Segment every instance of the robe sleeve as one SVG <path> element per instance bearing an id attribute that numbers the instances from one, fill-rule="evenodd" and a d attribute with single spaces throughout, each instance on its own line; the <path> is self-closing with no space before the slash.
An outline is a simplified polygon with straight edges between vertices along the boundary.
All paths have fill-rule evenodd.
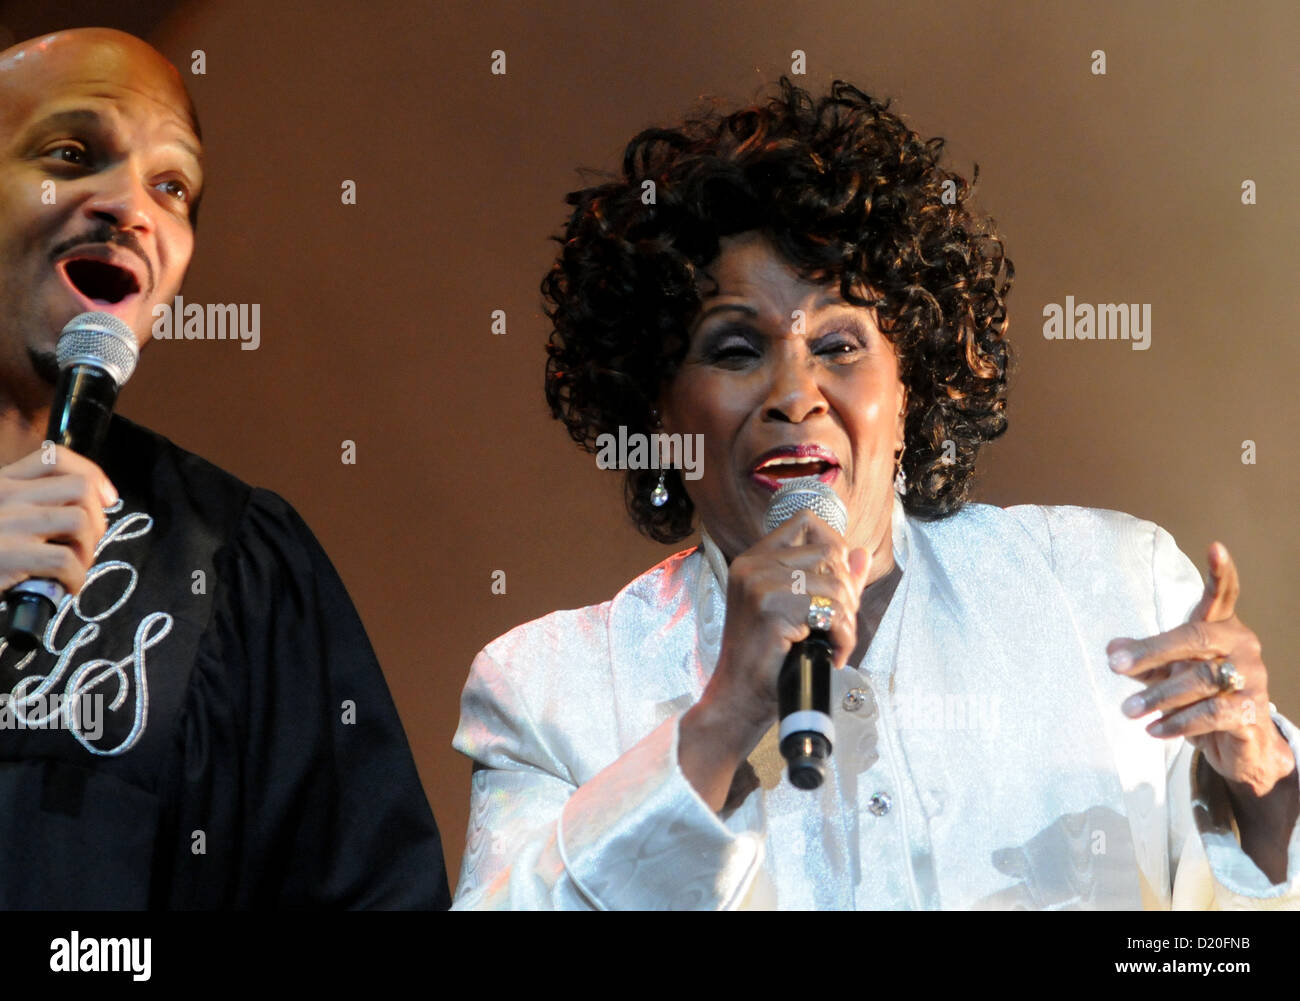
<path id="1" fill-rule="evenodd" d="M 680 715 L 671 716 L 584 783 L 577 783 L 566 760 L 567 736 L 530 709 L 507 671 L 485 651 L 476 657 L 462 699 L 461 720 L 453 746 L 474 760 L 469 829 L 454 909 L 598 910 L 731 909 L 740 905 L 763 859 L 763 836 L 735 822 L 735 830 L 709 808 L 680 770 L 677 757 Z"/>
<path id="2" fill-rule="evenodd" d="M 305 524 L 287 503 L 268 491 L 254 490 L 233 539 L 214 558 L 212 615 L 201 638 L 186 701 L 175 735 L 180 763 L 172 822 L 158 850 L 171 858 L 171 877 L 160 905 L 178 908 L 446 908 L 450 903 L 439 835 L 394 705 L 362 623 L 330 561 Z"/>
<path id="3" fill-rule="evenodd" d="M 1291 832 L 1287 881 L 1274 885 L 1240 846 L 1224 781 L 1203 762 L 1203 755 L 1184 739 L 1168 741 L 1166 755 L 1170 826 L 1169 849 L 1173 873 L 1173 909 L 1300 909 L 1300 824 Z M 1155 528 L 1152 562 L 1158 622 L 1162 633 L 1187 622 L 1204 589 L 1199 571 L 1164 528 Z M 1269 706 L 1274 721 L 1300 762 L 1300 743 L 1295 726 Z M 1281 781 L 1296 782 L 1299 769 Z"/>

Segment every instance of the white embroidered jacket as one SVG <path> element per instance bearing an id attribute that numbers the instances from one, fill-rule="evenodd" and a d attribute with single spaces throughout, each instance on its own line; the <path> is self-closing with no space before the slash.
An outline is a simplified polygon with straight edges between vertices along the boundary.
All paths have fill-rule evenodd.
<path id="1" fill-rule="evenodd" d="M 895 499 L 892 546 L 903 575 L 862 664 L 833 674 L 835 736 L 831 772 L 819 791 L 800 791 L 786 780 L 773 729 L 750 757 L 757 781 L 744 799 L 721 816 L 709 809 L 680 771 L 676 758 L 679 717 L 700 697 L 717 659 L 725 607 L 727 564 L 711 541 L 661 562 L 603 604 L 551 614 L 518 627 L 489 644 L 473 662 L 454 746 L 474 760 L 471 818 L 455 908 L 599 909 L 768 908 L 827 909 L 1300 908 L 1300 829 L 1290 837 L 1288 882 L 1273 885 L 1238 845 L 1222 782 L 1186 741 L 1155 739 L 1118 707 L 1141 684 L 1109 671 L 1104 650 L 1109 639 L 1159 634 L 1185 621 L 1202 593 L 1201 575 L 1165 530 L 1122 512 L 1074 507 L 968 505 L 951 518 L 929 523 L 908 517 Z M 1297 730 L 1275 711 L 1274 720 L 1299 758 Z"/>

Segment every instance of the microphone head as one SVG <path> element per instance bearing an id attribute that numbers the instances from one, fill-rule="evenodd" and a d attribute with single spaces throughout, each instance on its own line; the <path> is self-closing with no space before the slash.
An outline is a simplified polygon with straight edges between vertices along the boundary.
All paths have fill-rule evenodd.
<path id="1" fill-rule="evenodd" d="M 802 510 L 810 510 L 843 536 L 847 528 L 847 509 L 833 489 L 816 477 L 800 477 L 791 479 L 780 487 L 772 497 L 764 521 L 764 534 L 769 533 Z"/>
<path id="2" fill-rule="evenodd" d="M 139 349 L 136 337 L 130 327 L 116 316 L 103 312 L 86 312 L 76 316 L 66 324 L 60 335 L 56 348 L 59 370 L 64 370 L 76 364 L 86 364 L 103 370 L 119 388 L 131 377 L 138 359 Z"/>

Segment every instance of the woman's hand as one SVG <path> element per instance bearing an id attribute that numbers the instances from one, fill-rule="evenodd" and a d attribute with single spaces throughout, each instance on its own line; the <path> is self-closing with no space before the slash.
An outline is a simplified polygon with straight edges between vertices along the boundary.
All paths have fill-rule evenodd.
<path id="1" fill-rule="evenodd" d="M 1300 788 L 1297 784 L 1295 755 L 1271 718 L 1268 679 L 1258 638 L 1234 613 L 1240 585 L 1235 565 L 1225 546 L 1214 542 L 1209 550 L 1210 580 L 1188 623 L 1162 634 L 1138 640 L 1115 639 L 1107 647 L 1113 670 L 1145 681 L 1146 689 L 1129 697 L 1121 706 L 1126 715 L 1136 718 L 1156 710 L 1163 715 L 1146 727 L 1149 733 L 1160 738 L 1184 737 L 1202 752 L 1208 765 L 1226 780 L 1244 850 L 1276 884 L 1287 875 L 1287 846 L 1300 809 Z M 1230 661 L 1240 679 L 1239 686 L 1221 686 L 1220 661 Z"/>
<path id="2" fill-rule="evenodd" d="M 678 760 L 685 775 L 715 811 L 722 808 L 736 770 L 778 717 L 777 678 L 790 648 L 811 634 L 807 619 L 812 597 L 829 598 L 834 609 L 829 633 L 834 650 L 833 666 L 842 668 L 855 649 L 858 605 L 869 574 L 870 560 L 864 548 L 850 550 L 841 536 L 809 511 L 801 511 L 731 561 L 729 569 L 726 617 L 718 663 L 701 700 L 682 718 Z"/>
<path id="3" fill-rule="evenodd" d="M 1151 735 L 1165 738 L 1183 736 L 1203 752 L 1210 766 L 1227 780 L 1250 786 L 1260 797 L 1270 791 L 1277 781 L 1294 770 L 1296 762 L 1285 740 L 1271 720 L 1267 670 L 1262 660 L 1259 639 L 1234 613 L 1239 589 L 1238 573 L 1227 549 L 1217 542 L 1210 547 L 1210 580 L 1188 623 L 1162 634 L 1138 640 L 1115 639 L 1106 647 L 1114 670 L 1146 682 L 1147 688 L 1126 700 L 1122 707 L 1126 715 L 1135 718 L 1157 710 L 1163 715 L 1146 728 Z M 1226 659 L 1235 667 L 1244 684 L 1236 691 L 1220 688 L 1218 662 Z"/>
<path id="4" fill-rule="evenodd" d="M 56 579 L 69 593 L 79 593 L 93 560 L 95 547 L 107 528 L 104 508 L 116 503 L 117 493 L 105 474 L 91 461 L 61 446 L 42 448 L 0 469 L 0 592 L 29 577 Z"/>

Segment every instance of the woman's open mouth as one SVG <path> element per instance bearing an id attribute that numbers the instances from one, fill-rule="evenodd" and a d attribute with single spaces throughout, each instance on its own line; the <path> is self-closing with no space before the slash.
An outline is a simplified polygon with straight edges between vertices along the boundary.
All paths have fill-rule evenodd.
<path id="1" fill-rule="evenodd" d="M 774 492 L 790 479 L 805 477 L 814 477 L 828 484 L 833 482 L 840 472 L 840 466 L 833 455 L 818 446 L 788 446 L 772 450 L 759 458 L 751 473 L 751 479 L 763 489 Z"/>

